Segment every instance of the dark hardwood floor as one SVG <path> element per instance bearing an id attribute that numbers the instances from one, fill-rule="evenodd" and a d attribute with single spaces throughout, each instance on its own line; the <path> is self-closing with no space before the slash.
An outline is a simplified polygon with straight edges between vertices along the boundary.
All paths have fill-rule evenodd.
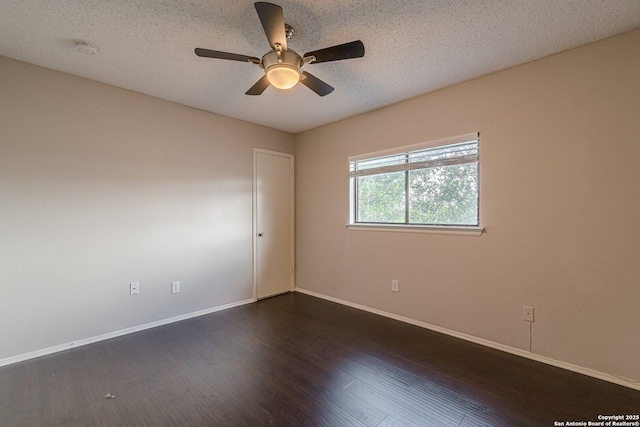
<path id="1" fill-rule="evenodd" d="M 553 426 L 555 421 L 595 421 L 598 415 L 640 414 L 640 392 L 615 385 L 302 294 L 294 293 L 0 368 L 0 426 L 16 426 L 346 426 Z"/>

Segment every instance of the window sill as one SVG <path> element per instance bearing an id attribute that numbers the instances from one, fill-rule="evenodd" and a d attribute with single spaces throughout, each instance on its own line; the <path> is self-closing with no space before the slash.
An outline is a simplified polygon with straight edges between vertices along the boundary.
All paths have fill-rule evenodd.
<path id="1" fill-rule="evenodd" d="M 349 230 L 366 231 L 398 232 L 421 233 L 443 234 L 473 236 L 480 236 L 485 231 L 483 227 L 465 226 L 431 226 L 409 225 L 375 224 L 347 224 L 346 226 Z"/>

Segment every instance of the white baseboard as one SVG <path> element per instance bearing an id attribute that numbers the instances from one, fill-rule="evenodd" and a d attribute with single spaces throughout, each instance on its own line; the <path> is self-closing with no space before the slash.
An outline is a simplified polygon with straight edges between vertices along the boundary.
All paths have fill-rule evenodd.
<path id="1" fill-rule="evenodd" d="M 301 288 L 296 288 L 296 292 L 298 292 L 330 301 L 379 315 L 458 338 L 488 347 L 533 360 L 606 381 L 640 391 L 640 382 L 619 377 L 584 367 L 539 355 L 534 353 L 463 333 L 384 311 L 344 300 Z"/>
<path id="2" fill-rule="evenodd" d="M 257 300 L 252 298 L 244 300 L 177 316 L 148 323 L 92 337 L 82 339 L 14 356 L 3 359 L 0 359 L 0 367 L 27 360 L 55 353 L 105 340 L 137 332 L 180 321 L 208 314 L 227 309 L 251 303 Z"/>

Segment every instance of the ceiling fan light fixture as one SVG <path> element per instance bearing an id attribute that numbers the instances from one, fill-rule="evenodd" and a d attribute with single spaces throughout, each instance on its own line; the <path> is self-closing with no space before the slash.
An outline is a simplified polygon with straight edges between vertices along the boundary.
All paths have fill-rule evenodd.
<path id="1" fill-rule="evenodd" d="M 289 89 L 295 86 L 301 80 L 301 63 L 302 59 L 296 52 L 289 50 L 280 52 L 273 50 L 263 56 L 261 65 L 264 69 L 269 83 L 276 88 L 281 89 Z"/>
<path id="2" fill-rule="evenodd" d="M 254 5 L 268 41 L 272 50 L 268 52 L 260 59 L 251 56 L 199 48 L 195 48 L 195 54 L 200 57 L 214 58 L 252 63 L 258 65 L 266 73 L 244 94 L 253 96 L 260 95 L 270 86 L 283 90 L 293 88 L 299 82 L 320 96 L 325 96 L 332 92 L 334 88 L 306 71 L 302 71 L 307 64 L 327 62 L 364 57 L 364 46 L 362 41 L 358 40 L 309 52 L 301 56 L 288 47 L 288 42 L 292 39 L 294 32 L 293 28 L 284 22 L 284 17 L 282 7 L 268 2 L 256 2 Z"/>
<path id="3" fill-rule="evenodd" d="M 275 64 L 266 69 L 266 76 L 272 86 L 279 89 L 289 89 L 295 86 L 299 82 L 301 74 L 299 68 L 286 64 Z"/>

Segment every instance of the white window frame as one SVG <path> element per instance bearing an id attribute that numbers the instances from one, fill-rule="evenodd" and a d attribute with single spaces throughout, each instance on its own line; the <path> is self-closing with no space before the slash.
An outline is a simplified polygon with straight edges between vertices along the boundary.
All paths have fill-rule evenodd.
<path id="1" fill-rule="evenodd" d="M 349 222 L 346 227 L 351 230 L 372 231 L 433 233 L 463 235 L 480 236 L 484 230 L 481 226 L 465 225 L 454 226 L 440 225 L 398 224 L 366 223 L 357 223 L 355 217 L 356 181 L 355 177 L 350 176 L 349 183 L 350 188 L 349 197 Z M 373 152 L 352 155 L 348 157 L 349 168 L 353 162 L 421 150 L 471 141 L 476 140 L 479 142 L 479 133 L 476 132 L 453 137 L 439 139 L 417 144 L 409 145 Z M 478 220 L 480 225 L 480 201 L 478 199 Z M 478 192 L 478 198 L 480 199 L 480 191 Z M 480 178 L 478 170 L 478 183 Z"/>

